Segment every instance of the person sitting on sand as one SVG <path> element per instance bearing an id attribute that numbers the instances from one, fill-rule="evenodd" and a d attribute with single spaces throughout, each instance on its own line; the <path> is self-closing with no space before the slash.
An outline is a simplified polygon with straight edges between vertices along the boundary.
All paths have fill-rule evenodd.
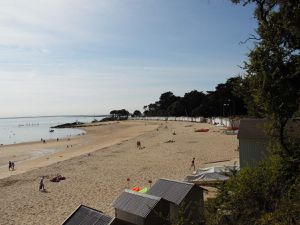
<path id="1" fill-rule="evenodd" d="M 57 174 L 57 176 L 52 178 L 52 179 L 49 180 L 52 182 L 61 182 L 59 181 L 63 180 L 67 179 L 59 174 Z"/>
<path id="2" fill-rule="evenodd" d="M 196 170 L 195 165 L 195 158 L 193 158 L 191 162 L 190 170 L 191 168 L 195 169 L 192 171 L 195 171 Z"/>
<path id="3" fill-rule="evenodd" d="M 44 176 L 42 176 L 42 177 L 39 184 L 39 191 L 45 191 L 44 180 Z"/>
<path id="4" fill-rule="evenodd" d="M 176 141 L 173 139 L 171 139 L 165 142 L 166 143 L 174 143 Z"/>

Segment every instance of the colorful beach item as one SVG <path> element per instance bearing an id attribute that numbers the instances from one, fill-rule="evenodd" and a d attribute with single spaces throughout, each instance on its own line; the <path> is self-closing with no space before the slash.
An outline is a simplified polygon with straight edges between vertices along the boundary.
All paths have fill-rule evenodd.
<path id="1" fill-rule="evenodd" d="M 138 192 L 141 190 L 140 187 L 136 186 L 131 189 L 132 190 Z"/>
<path id="2" fill-rule="evenodd" d="M 139 191 L 139 193 L 143 193 L 143 194 L 147 193 L 149 189 L 146 187 L 145 187 Z"/>

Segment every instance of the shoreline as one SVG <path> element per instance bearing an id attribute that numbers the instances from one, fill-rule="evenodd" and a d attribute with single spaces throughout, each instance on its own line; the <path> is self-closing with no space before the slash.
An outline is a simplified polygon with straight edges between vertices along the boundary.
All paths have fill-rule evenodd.
<path id="1" fill-rule="evenodd" d="M 102 123 L 99 125 L 92 125 L 86 124 L 86 126 L 81 128 L 86 133 L 83 135 L 77 135 L 57 140 L 53 139 L 46 140 L 46 144 L 40 141 L 27 142 L 8 145 L 4 145 L 0 147 L 0 179 L 29 171 L 41 167 L 50 165 L 54 163 L 63 161 L 74 157 L 93 152 L 115 144 L 125 139 L 116 137 L 113 139 L 107 139 L 105 135 L 101 137 L 100 131 L 106 129 L 103 127 L 116 126 L 120 123 L 118 122 L 111 122 L 107 123 Z M 12 171 L 7 170 L 8 161 L 14 161 L 16 170 Z M 133 135 L 126 135 L 126 138 L 133 138 L 137 136 L 134 132 Z M 116 130 L 116 135 L 110 134 L 115 136 L 122 132 Z M 94 140 L 96 135 L 98 140 Z M 138 124 L 136 122 L 131 124 Z M 43 150 L 45 154 L 41 153 Z M 150 129 L 156 129 L 156 127 Z M 148 127 L 146 131 L 149 131 Z M 122 128 L 126 130 L 128 128 Z M 142 133 L 138 133 L 139 136 Z"/>

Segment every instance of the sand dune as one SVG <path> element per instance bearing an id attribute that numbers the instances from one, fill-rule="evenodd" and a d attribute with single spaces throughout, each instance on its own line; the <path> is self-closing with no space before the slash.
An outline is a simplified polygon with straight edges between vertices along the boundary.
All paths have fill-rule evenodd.
<path id="1" fill-rule="evenodd" d="M 218 164 L 232 164 L 238 157 L 236 136 L 223 134 L 220 129 L 207 124 L 195 124 L 180 122 L 162 122 L 128 121 L 104 126 L 87 128 L 87 135 L 74 138 L 70 141 L 62 142 L 62 147 L 69 143 L 73 143 L 74 147 L 66 149 L 62 149 L 58 152 L 38 159 L 25 161 L 17 165 L 17 171 L 8 173 L 7 168 L 0 169 L 0 176 L 5 177 L 14 173 L 23 172 L 0 180 L 0 224 L 6 225 L 33 224 L 39 225 L 43 224 L 48 225 L 60 224 L 79 204 L 85 204 L 103 211 L 113 216 L 112 202 L 127 185 L 126 179 L 130 178 L 130 185 L 148 186 L 148 180 L 155 182 L 156 179 L 162 177 L 181 180 L 185 176 L 190 173 L 189 168 L 192 157 L 196 157 L 196 167 L 207 166 L 209 162 L 229 160 Z M 39 177 L 43 175 L 47 177 L 45 184 L 48 193 L 38 192 Z M 55 176 L 58 172 L 67 178 L 59 183 L 51 183 L 48 178 Z M 20 148 L 29 149 L 42 143 L 20 144 Z M 197 128 L 211 128 L 208 133 L 197 133 L 193 130 Z M 140 140 L 144 149 L 138 150 L 135 143 Z M 176 142 L 170 143 L 165 143 L 172 138 Z M 172 135 L 173 131 L 176 131 L 176 135 Z M 46 143 L 55 145 L 59 143 Z"/>

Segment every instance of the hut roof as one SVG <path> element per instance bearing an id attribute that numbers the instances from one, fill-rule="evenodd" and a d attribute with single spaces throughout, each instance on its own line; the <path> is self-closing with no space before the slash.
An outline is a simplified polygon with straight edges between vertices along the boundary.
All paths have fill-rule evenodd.
<path id="1" fill-rule="evenodd" d="M 143 194 L 129 190 L 124 190 L 124 192 L 117 198 L 113 204 L 113 207 L 120 210 L 139 216 L 143 218 L 146 218 L 151 211 L 157 204 L 161 199 L 162 198 L 146 194 Z"/>
<path id="2" fill-rule="evenodd" d="M 240 124 L 238 135 L 238 139 L 242 138 L 243 139 L 268 139 L 268 135 L 266 134 L 264 130 L 268 124 L 268 120 L 266 119 L 253 119 L 247 118 L 245 119 L 241 119 Z M 295 137 L 299 137 L 300 135 L 300 120 L 299 118 L 296 118 L 289 120 L 287 124 L 287 131 L 290 136 Z"/>
<path id="3" fill-rule="evenodd" d="M 117 218 L 113 218 L 113 220 L 108 224 L 111 225 L 134 225 L 134 224 L 121 220 Z"/>
<path id="4" fill-rule="evenodd" d="M 104 214 L 103 213 L 103 212 L 97 210 L 83 205 L 80 205 L 64 222 L 62 225 L 76 225 L 80 224 L 89 225 L 108 225 L 112 219 L 112 218 Z"/>
<path id="5" fill-rule="evenodd" d="M 184 182 L 177 181 L 165 179 L 159 179 L 150 189 L 147 194 L 158 196 L 166 200 L 175 204 L 179 205 L 190 191 L 195 185 L 195 184 Z"/>

